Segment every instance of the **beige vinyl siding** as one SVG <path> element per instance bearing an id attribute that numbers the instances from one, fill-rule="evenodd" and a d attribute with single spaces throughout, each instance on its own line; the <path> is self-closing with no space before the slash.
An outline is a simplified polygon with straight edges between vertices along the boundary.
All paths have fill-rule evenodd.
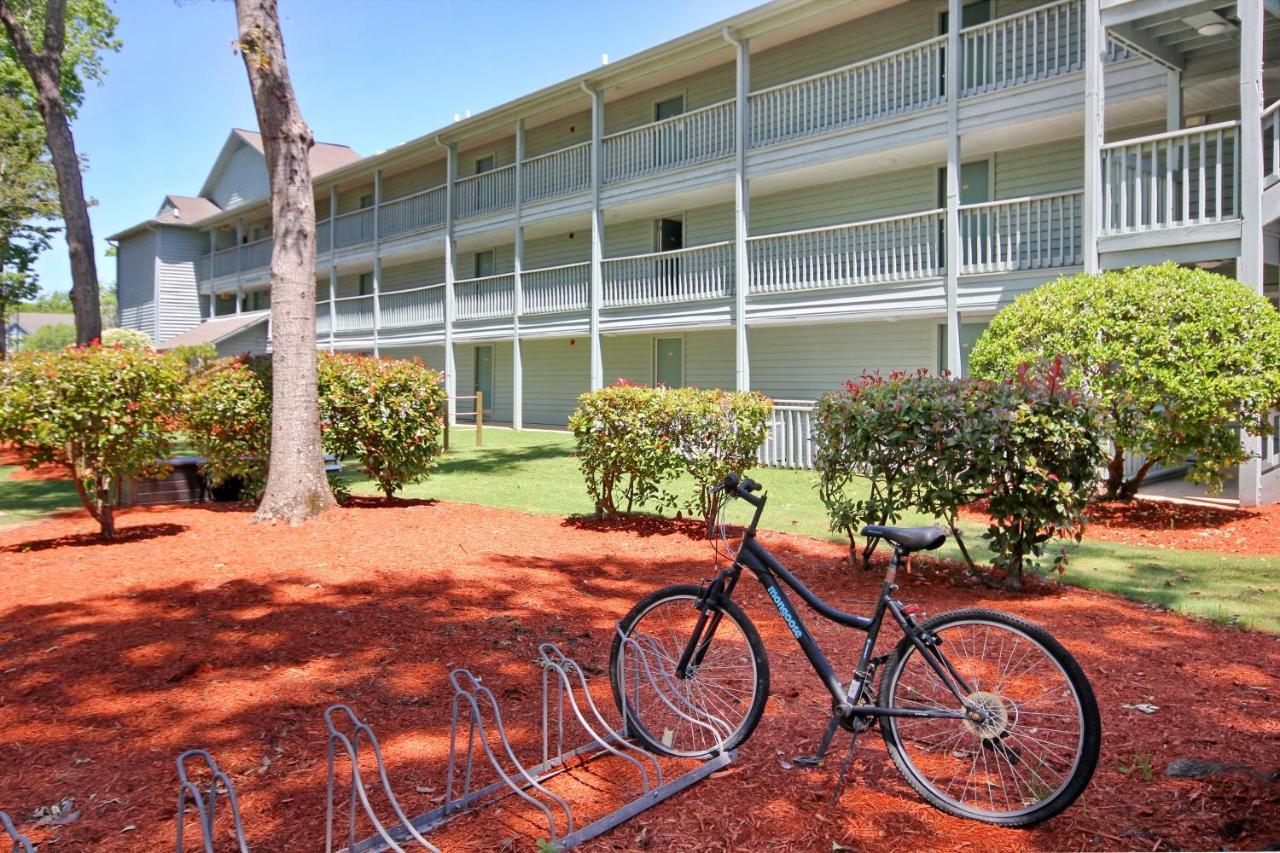
<path id="1" fill-rule="evenodd" d="M 994 154 L 994 200 L 1027 196 L 1080 190 L 1083 186 L 1083 139 L 1073 139 L 1001 151 Z"/>
<path id="2" fill-rule="evenodd" d="M 512 346 L 510 341 L 499 341 L 487 344 L 455 344 L 455 367 L 458 377 L 457 392 L 460 397 L 474 396 L 475 390 L 475 352 L 478 346 L 489 346 L 493 348 L 492 371 L 493 399 L 485 401 L 486 417 L 505 422 L 512 421 L 513 391 L 513 373 Z M 458 413 L 473 413 L 476 407 L 473 400 L 458 400 L 457 407 Z M 471 426 L 475 420 L 469 416 L 458 421 L 461 426 Z"/>
<path id="3" fill-rule="evenodd" d="M 386 201 L 414 194 L 444 184 L 447 179 L 447 165 L 444 159 L 416 166 L 411 169 L 392 175 L 384 175 L 382 182 L 382 199 Z"/>
<path id="4" fill-rule="evenodd" d="M 605 385 L 611 385 L 623 379 L 627 381 L 645 385 L 652 385 L 654 381 L 653 370 L 653 335 L 613 335 L 604 337 L 602 342 L 603 366 L 603 380 Z"/>
<path id="5" fill-rule="evenodd" d="M 361 209 L 360 202 L 362 197 L 374 195 L 374 187 L 371 174 L 367 183 L 356 187 L 344 188 L 339 190 L 337 213 L 339 215 Z"/>
<path id="6" fill-rule="evenodd" d="M 387 266 L 384 262 L 379 288 L 381 292 L 390 292 L 444 283 L 444 264 L 443 257 L 394 266 Z"/>
<path id="7" fill-rule="evenodd" d="M 895 322 L 878 321 L 800 326 L 755 327 L 748 330 L 752 387 L 773 398 L 786 399 L 816 399 L 866 372 L 888 373 L 897 370 L 935 369 L 936 363 L 936 321 L 923 319 Z"/>
<path id="8" fill-rule="evenodd" d="M 524 266 L 526 270 L 565 265 L 590 261 L 591 245 L 591 236 L 589 227 L 581 230 L 526 241 L 524 249 Z"/>
<path id="9" fill-rule="evenodd" d="M 499 275 L 511 273 L 514 269 L 514 246 L 509 244 L 490 247 L 492 248 L 480 251 L 493 251 L 493 275 Z M 461 280 L 475 277 L 475 259 L 477 252 L 462 252 L 457 255 L 455 270 L 455 278 Z"/>
<path id="10" fill-rule="evenodd" d="M 157 250 L 159 262 L 157 266 L 159 303 L 158 342 L 162 342 L 200 323 L 200 299 L 197 287 L 197 266 L 203 250 L 207 247 L 207 235 L 189 228 L 157 227 Z"/>
<path id="11" fill-rule="evenodd" d="M 690 112 L 706 106 L 733 98 L 735 93 L 735 70 L 732 61 L 727 63 L 633 95 L 614 100 L 606 100 L 605 111 L 605 135 L 651 123 L 654 119 L 654 103 L 683 93 L 685 112 Z M 726 60 L 730 57 L 726 44 Z"/>
<path id="12" fill-rule="evenodd" d="M 685 210 L 670 210 L 659 216 L 606 224 L 604 238 L 605 257 L 620 257 L 653 252 L 655 247 L 655 221 L 663 216 L 681 216 L 684 222 L 684 244 L 686 248 L 734 239 L 733 204 L 718 204 Z"/>
<path id="13" fill-rule="evenodd" d="M 444 365 L 444 349 L 442 345 L 418 345 L 406 347 L 392 347 L 382 346 L 379 351 L 383 356 L 406 359 L 417 358 L 429 367 L 438 371 L 443 371 Z"/>
<path id="14" fill-rule="evenodd" d="M 938 36 L 938 12 L 946 8 L 946 3 L 932 0 L 911 0 L 888 9 L 847 22 L 755 54 L 751 58 L 751 87 L 753 91 L 830 70 L 867 59 Z"/>
<path id="15" fill-rule="evenodd" d="M 577 144 L 590 141 L 591 133 L 591 113 L 589 108 L 581 112 L 534 127 L 527 127 L 525 134 L 525 150 L 526 158 L 534 157 Z"/>
<path id="16" fill-rule="evenodd" d="M 530 340 L 522 342 L 522 353 L 524 402 L 523 415 L 526 424 L 564 425 L 576 406 L 578 396 L 589 390 L 589 338 L 584 336 L 572 339 Z"/>
<path id="17" fill-rule="evenodd" d="M 493 155 L 495 160 L 495 169 L 514 163 L 515 157 L 515 139 L 514 135 L 498 139 L 463 150 L 459 150 L 458 157 L 458 178 L 476 175 L 475 166 L 478 159 Z"/>
<path id="18" fill-rule="evenodd" d="M 356 273 L 341 274 L 337 277 L 336 288 L 336 297 L 341 298 L 350 297 L 359 295 L 359 282 L 360 274 Z M 321 291 L 327 297 L 327 286 L 321 285 Z"/>
<path id="19" fill-rule="evenodd" d="M 757 235 L 842 224 L 933 209 L 937 206 L 937 172 L 935 167 L 926 166 L 779 192 L 752 199 L 750 210 L 750 233 Z"/>
<path id="20" fill-rule="evenodd" d="M 735 385 L 734 370 L 733 332 L 726 330 L 708 330 L 669 334 L 613 335 L 604 338 L 603 347 L 604 382 L 607 386 L 621 379 L 647 385 L 654 384 L 654 341 L 659 338 L 679 337 L 683 340 L 684 382 L 686 387 L 734 389 Z"/>
<path id="21" fill-rule="evenodd" d="M 225 165 L 211 189 L 209 196 L 214 203 L 225 209 L 266 197 L 269 189 L 268 177 L 263 156 L 254 148 L 241 142 L 236 150 L 229 156 Z"/>
<path id="22" fill-rule="evenodd" d="M 229 356 L 245 354 L 257 355 L 266 354 L 268 341 L 267 334 L 268 324 L 264 322 L 254 325 L 230 336 L 217 344 L 216 348 L 220 356 Z"/>
<path id="23" fill-rule="evenodd" d="M 156 237 L 152 230 L 144 230 L 120 241 L 117 256 L 117 288 L 118 322 L 123 327 L 142 331 L 154 337 L 155 331 L 155 275 Z"/>

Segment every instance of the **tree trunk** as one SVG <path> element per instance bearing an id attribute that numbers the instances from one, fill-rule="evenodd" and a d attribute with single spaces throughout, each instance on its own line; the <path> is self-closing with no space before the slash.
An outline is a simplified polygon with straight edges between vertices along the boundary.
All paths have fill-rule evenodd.
<path id="1" fill-rule="evenodd" d="M 295 524 L 325 512 L 336 504 L 325 473 L 319 418 L 315 302 L 315 206 L 308 154 L 315 141 L 300 111 L 288 71 L 275 0 L 236 0 L 240 51 L 244 61 L 262 137 L 270 185 L 274 243 L 270 267 L 272 302 L 272 380 L 273 384 L 271 449 L 266 489 L 254 519 L 260 521 L 284 520 Z"/>
<path id="2" fill-rule="evenodd" d="M 46 134 L 46 142 L 56 174 L 72 276 L 71 298 L 75 320 L 77 343 L 82 345 L 101 338 L 102 333 L 98 284 L 91 226 L 84 194 L 80 165 L 61 92 L 62 60 L 66 20 L 65 0 L 48 0 L 44 25 L 44 42 L 40 51 L 36 52 L 30 39 L 8 3 L 0 0 L 0 18 L 21 64 L 32 79 Z"/>
<path id="3" fill-rule="evenodd" d="M 1154 467 L 1156 460 L 1152 458 L 1147 458 L 1139 469 L 1132 478 L 1124 482 L 1119 492 L 1119 496 L 1122 500 L 1131 501 L 1135 499 L 1138 490 L 1152 467 Z"/>
<path id="4" fill-rule="evenodd" d="M 1124 448 L 1116 445 L 1112 457 L 1108 463 L 1108 472 L 1105 487 L 1104 500 L 1115 500 L 1120 494 L 1121 488 L 1124 483 L 1124 476 L 1125 454 Z"/>

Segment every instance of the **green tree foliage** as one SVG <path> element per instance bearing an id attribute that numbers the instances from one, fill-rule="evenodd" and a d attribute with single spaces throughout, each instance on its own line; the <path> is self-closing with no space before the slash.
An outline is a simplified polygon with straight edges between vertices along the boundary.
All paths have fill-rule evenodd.
<path id="1" fill-rule="evenodd" d="M 977 500 L 986 500 L 991 523 L 984 535 L 1013 587 L 1020 585 L 1023 567 L 1037 563 L 1052 538 L 1080 538 L 1084 521 L 1083 511 L 1095 489 L 1102 439 L 1095 405 L 1076 391 L 1064 386 L 1062 364 L 1047 365 L 1043 378 L 1024 369 L 1012 381 L 952 380 L 922 373 L 864 377 L 820 401 L 816 434 L 819 489 L 833 530 L 846 534 L 854 558 L 859 534 L 866 524 L 894 524 L 909 507 L 940 518 L 950 527 L 972 569 L 974 564 L 957 528 L 958 509 Z M 875 542 L 867 542 L 861 554 L 868 561 Z M 1061 570 L 1065 555 L 1059 552 L 1054 563 Z"/>
<path id="2" fill-rule="evenodd" d="M 696 489 L 684 506 L 703 517 L 710 529 L 719 505 L 710 489 L 729 472 L 740 472 L 752 467 L 766 435 L 772 404 L 763 394 L 716 390 L 652 388 L 621 382 L 616 385 L 582 395 L 569 423 L 576 440 L 576 455 L 598 514 L 604 516 L 642 506 L 657 508 L 674 505 L 677 499 L 662 486 L 679 473 L 689 474 Z"/>
<path id="3" fill-rule="evenodd" d="M 366 475 L 376 481 L 388 499 L 406 484 L 425 480 L 442 451 L 443 419 L 447 401 L 442 375 L 417 359 L 398 359 L 326 353 L 319 357 L 319 400 L 323 441 L 326 452 L 340 458 L 359 458 Z"/>
<path id="4" fill-rule="evenodd" d="M 177 413 L 182 374 L 175 359 L 146 350 L 111 347 L 71 347 L 54 352 L 23 353 L 0 365 L 0 439 L 15 444 L 25 455 L 31 467 L 44 463 L 59 463 L 67 469 L 87 510 L 99 523 L 104 538 L 115 535 L 113 500 L 123 479 L 164 474 L 166 466 L 161 461 L 169 454 L 169 433 Z"/>
<path id="5" fill-rule="evenodd" d="M 88 83 L 100 83 L 106 75 L 105 54 L 120 50 L 121 43 L 114 33 L 118 21 L 105 0 L 69 0 L 66 5 L 65 45 L 62 54 L 60 85 L 63 102 L 69 118 L 74 119 L 84 99 Z M 19 99 L 36 124 L 40 124 L 34 84 L 16 55 L 12 42 L 7 39 L 0 43 L 0 90 Z M 36 48 L 43 46 L 44 19 L 48 0 L 9 0 L 9 4 L 26 31 L 31 33 Z"/>
<path id="6" fill-rule="evenodd" d="M 243 494 L 256 498 L 264 489 L 270 448 L 271 388 L 271 363 L 269 358 L 241 356 L 217 361 L 192 377 L 185 387 L 181 399 L 181 421 L 190 445 L 199 456 L 203 457 L 202 472 L 213 486 L 220 486 L 234 480 L 242 484 Z"/>
<path id="7" fill-rule="evenodd" d="M 24 310 L 45 313 L 59 313 L 71 315 L 73 311 L 69 294 L 64 291 L 54 291 L 28 298 L 21 306 Z"/>
<path id="8" fill-rule="evenodd" d="M 30 334 L 22 338 L 17 347 L 19 351 L 26 352 L 40 351 L 45 352 L 52 352 L 61 350 L 75 343 L 75 328 L 70 322 L 63 324 L 53 324 L 42 326 Z"/>
<path id="9" fill-rule="evenodd" d="M 1107 497 L 1132 498 L 1151 466 L 1190 463 L 1189 479 L 1219 487 L 1225 470 L 1249 458 L 1236 433 L 1237 426 L 1255 435 L 1269 435 L 1268 412 L 1280 404 L 1280 317 L 1267 300 L 1233 279 L 1204 270 L 1165 265 L 1066 277 L 1021 296 L 997 315 L 972 350 L 973 374 L 995 379 L 1013 377 L 1021 365 L 1062 356 L 1068 365 L 1067 383 L 1088 391 L 1101 405 L 1106 432 L 1115 447 L 1108 464 Z M 1124 479 L 1126 453 L 1142 454 L 1146 461 L 1131 479 Z"/>

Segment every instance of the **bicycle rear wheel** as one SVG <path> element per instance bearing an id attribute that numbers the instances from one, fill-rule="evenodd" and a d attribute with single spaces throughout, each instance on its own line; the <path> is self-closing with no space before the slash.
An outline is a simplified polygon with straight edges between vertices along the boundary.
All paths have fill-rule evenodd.
<path id="1" fill-rule="evenodd" d="M 760 719 L 768 692 L 768 665 L 760 635 L 742 610 L 730 600 L 707 608 L 708 618 L 718 623 L 701 659 L 693 663 L 684 677 L 677 676 L 677 665 L 702 615 L 695 605 L 702 591 L 697 585 L 687 584 L 661 588 L 638 602 L 620 623 L 612 645 L 610 670 L 614 697 L 630 734 L 640 739 L 651 752 L 681 757 L 702 757 L 737 748 L 751 734 Z"/>
<path id="2" fill-rule="evenodd" d="M 1047 820 L 1064 810 L 1085 790 L 1097 764 L 1102 727 L 1093 691 L 1077 662 L 1053 637 L 1040 628 L 1008 614 L 976 609 L 940 614 L 920 626 L 942 641 L 935 648 L 965 684 L 966 699 L 982 716 L 982 720 L 943 718 L 881 717 L 882 734 L 894 762 L 915 790 L 935 807 L 958 816 L 1006 826 L 1028 826 Z M 879 706 L 904 709 L 962 710 L 961 705 L 909 639 L 903 638 L 885 667 L 878 699 Z"/>

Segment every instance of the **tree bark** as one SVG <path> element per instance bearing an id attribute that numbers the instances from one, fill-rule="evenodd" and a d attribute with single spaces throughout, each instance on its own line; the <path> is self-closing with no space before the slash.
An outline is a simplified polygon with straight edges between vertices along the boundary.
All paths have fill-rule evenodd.
<path id="1" fill-rule="evenodd" d="M 1156 460 L 1153 458 L 1147 458 L 1134 476 L 1124 483 L 1119 492 L 1119 496 L 1122 500 L 1129 501 L 1133 501 L 1136 497 L 1137 492 L 1151 468 L 1155 466 Z"/>
<path id="2" fill-rule="evenodd" d="M 240 52 L 244 61 L 262 137 L 270 187 L 274 242 L 270 268 L 272 303 L 272 433 L 267 485 L 255 517 L 257 521 L 283 520 L 295 524 L 325 512 L 336 504 L 325 473 L 319 419 L 315 303 L 315 206 L 308 154 L 315 141 L 300 111 L 288 71 L 276 0 L 236 0 Z"/>
<path id="3" fill-rule="evenodd" d="M 1122 446 L 1116 445 L 1112 456 L 1108 463 L 1108 472 L 1105 487 L 1104 500 L 1115 500 L 1120 494 L 1121 488 L 1124 483 L 1125 450 Z"/>
<path id="4" fill-rule="evenodd" d="M 80 164 L 61 91 L 62 55 L 65 38 L 66 0 L 48 0 L 44 24 L 43 44 L 38 52 L 9 3 L 0 0 L 0 18 L 21 64 L 32 79 L 46 134 L 46 141 L 56 174 L 72 276 L 71 298 L 75 321 L 77 343 L 82 345 L 101 338 L 102 333 L 96 265 L 91 225 L 84 193 Z"/>

